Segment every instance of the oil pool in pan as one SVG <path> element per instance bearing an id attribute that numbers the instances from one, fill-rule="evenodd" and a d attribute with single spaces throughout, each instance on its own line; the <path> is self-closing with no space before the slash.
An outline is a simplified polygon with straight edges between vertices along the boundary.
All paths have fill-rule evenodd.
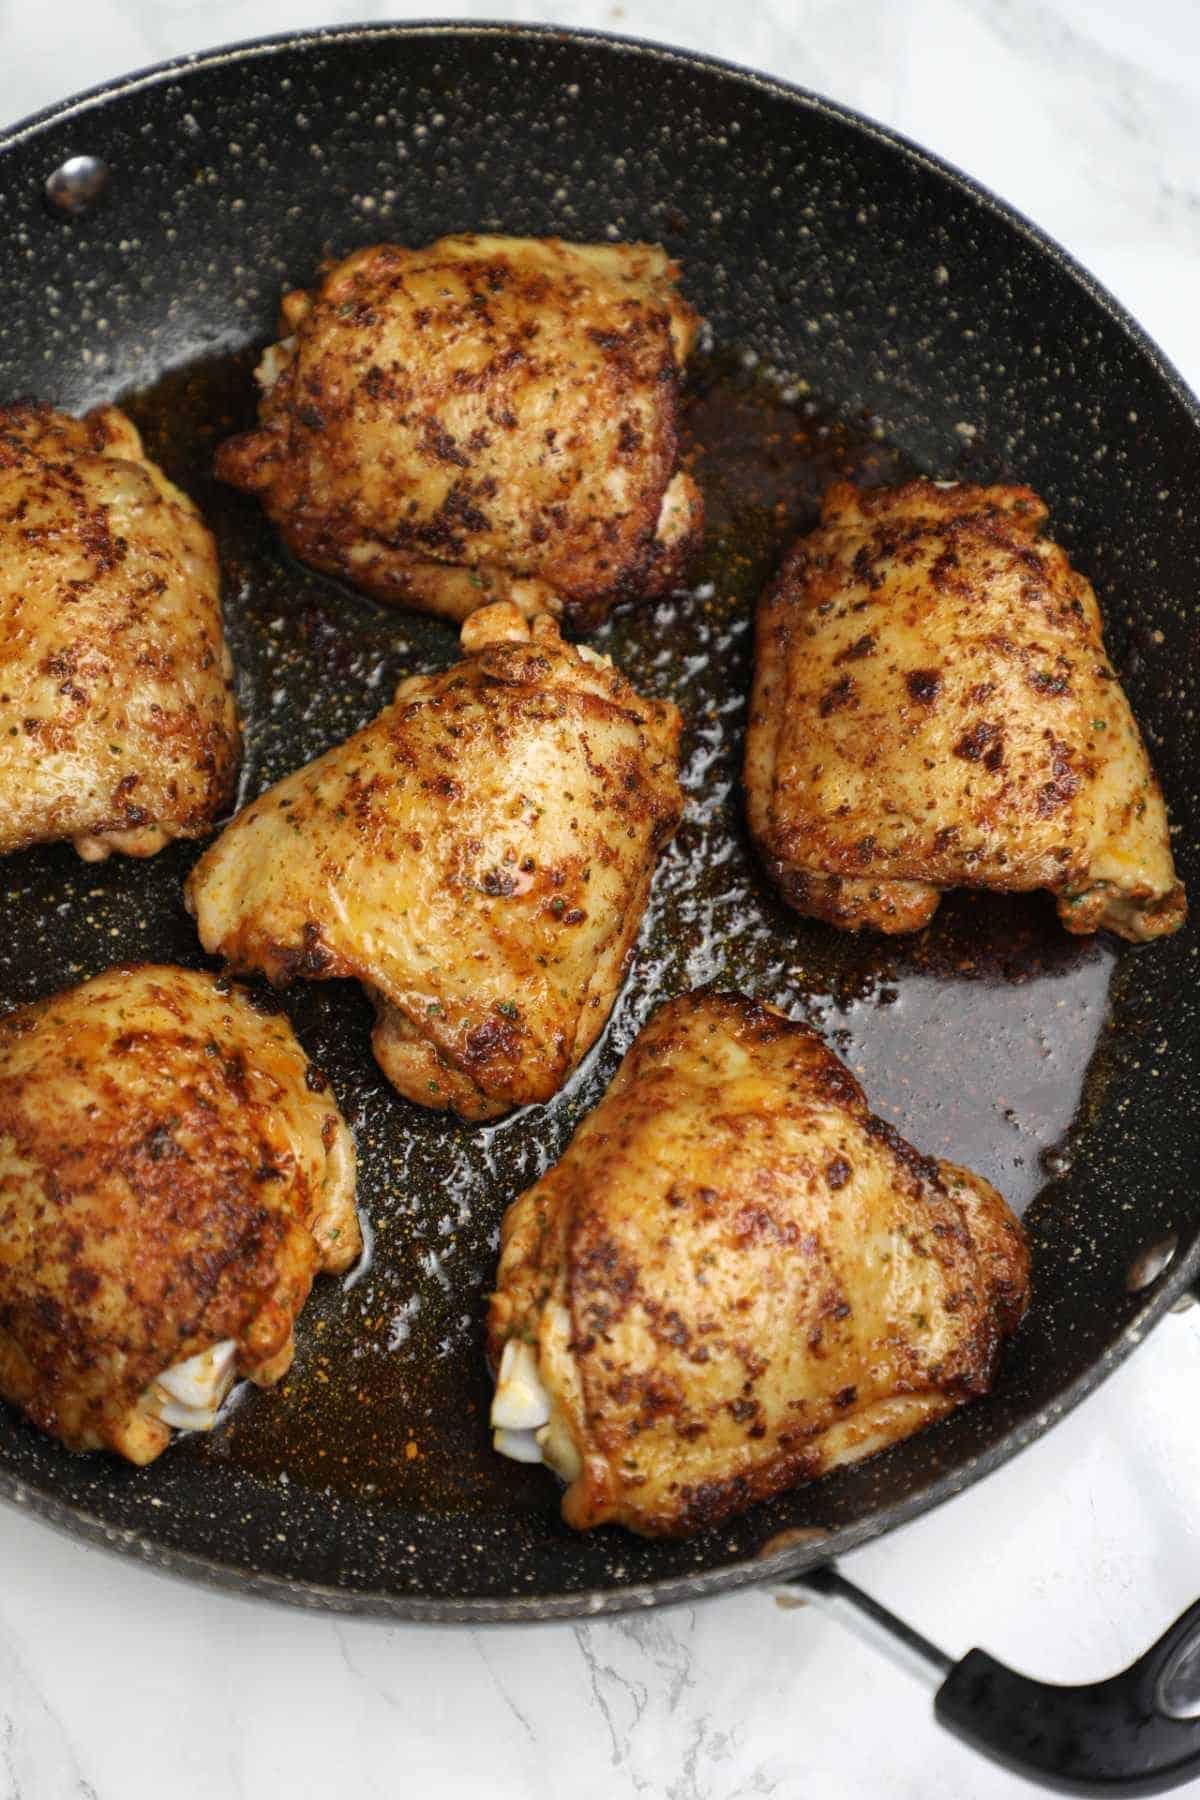
<path id="1" fill-rule="evenodd" d="M 438 1514 L 556 1505 L 546 1474 L 499 1461 L 489 1450 L 481 1323 L 504 1206 L 560 1153 L 577 1119 L 595 1102 L 632 1036 L 658 1000 L 712 979 L 764 995 L 812 1020 L 863 1079 L 874 1106 L 925 1150 L 965 1162 L 995 1182 L 1019 1211 L 1061 1165 L 1073 1116 L 1103 1078 L 1104 1056 L 1091 1060 L 1106 1026 L 1116 952 L 1108 940 L 1072 939 L 1059 928 L 1048 899 L 954 896 L 928 930 L 911 941 L 845 937 L 782 909 L 755 867 L 743 825 L 739 772 L 756 594 L 787 539 L 813 522 L 820 493 L 834 473 L 880 483 L 915 472 L 868 419 L 838 422 L 801 388 L 775 382 L 733 352 L 700 356 L 689 378 L 684 437 L 709 506 L 706 543 L 687 594 L 619 612 L 595 638 L 643 692 L 673 697 L 685 711 L 686 818 L 662 865 L 632 973 L 600 1046 L 555 1102 L 479 1128 L 409 1106 L 389 1091 L 369 1054 L 370 1009 L 354 983 L 300 985 L 282 998 L 309 1052 L 329 1076 L 359 1141 L 361 1204 L 374 1233 L 370 1261 L 344 1284 L 319 1284 L 304 1314 L 295 1369 L 279 1391 L 236 1399 L 216 1434 L 175 1446 L 172 1457 L 211 1458 L 263 1477 Z M 431 618 L 377 605 L 289 562 L 257 505 L 212 478 L 214 444 L 253 419 L 253 348 L 178 371 L 123 402 L 143 429 L 149 453 L 198 501 L 221 546 L 227 621 L 248 740 L 240 797 L 245 799 L 375 715 L 402 674 L 453 660 L 457 633 Z M 14 929 L 0 960 L 6 994 L 15 1002 L 128 957 L 203 962 L 179 893 L 198 848 L 180 845 L 143 864 L 120 858 L 87 868 L 65 847 L 8 858 L 3 875 Z M 1002 472 L 965 447 L 965 472 L 984 480 Z"/>

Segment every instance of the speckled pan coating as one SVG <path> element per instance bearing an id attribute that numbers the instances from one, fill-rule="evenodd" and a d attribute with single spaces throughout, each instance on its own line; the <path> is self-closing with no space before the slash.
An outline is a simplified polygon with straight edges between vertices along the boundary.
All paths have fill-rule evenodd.
<path id="1" fill-rule="evenodd" d="M 252 419 L 251 346 L 269 338 L 280 291 L 310 278 L 320 256 L 387 236 L 416 243 L 459 229 L 661 239 L 685 264 L 687 290 L 717 335 L 783 373 L 787 402 L 728 359 L 701 367 L 691 421 L 711 508 L 708 546 L 692 596 L 616 617 L 599 638 L 643 690 L 672 695 L 686 710 L 689 816 L 668 856 L 634 973 L 599 1049 L 556 1104 L 482 1129 L 421 1115 L 389 1093 L 368 1056 L 368 1010 L 353 990 L 300 988 L 285 1001 L 308 1050 L 327 1071 L 360 1139 L 361 1195 L 377 1234 L 374 1265 L 353 1288 L 330 1283 L 305 1313 L 296 1377 L 280 1395 L 247 1397 L 213 1438 L 182 1443 L 147 1472 L 67 1455 L 7 1414 L 0 1421 L 0 1490 L 74 1532 L 168 1568 L 312 1606 L 438 1619 L 531 1618 L 692 1599 L 843 1550 L 955 1492 L 1046 1428 L 1129 1350 L 1193 1275 L 1198 1258 L 1196 932 L 1136 952 L 1064 940 L 1043 903 L 958 899 L 912 944 L 849 943 L 779 910 L 746 847 L 736 786 L 754 591 L 830 470 L 1019 476 L 1049 500 L 1056 532 L 1099 588 L 1115 655 L 1172 806 L 1181 874 L 1200 892 L 1197 694 L 1200 570 L 1200 418 L 1176 378 L 1111 302 L 1029 228 L 926 156 L 814 98 L 683 54 L 536 29 L 411 26 L 280 40 L 158 71 L 53 111 L 0 141 L 0 391 L 78 409 L 131 391 L 151 450 L 200 501 L 219 536 L 249 747 L 242 792 L 250 794 L 373 715 L 402 670 L 440 666 L 454 654 L 448 626 L 377 607 L 285 562 L 252 502 L 219 491 L 206 472 L 213 442 Z M 501 1463 L 487 1448 L 481 1311 L 503 1207 L 560 1149 L 656 1000 L 709 978 L 761 991 L 817 1022 L 863 1076 L 874 1103 L 929 1151 L 974 1163 L 1028 1211 L 1035 1252 L 1035 1300 L 993 1397 L 890 1453 L 683 1545 L 645 1545 L 612 1530 L 572 1539 L 545 1476 Z M 60 848 L 8 858 L 1 867 L 0 1004 L 13 1005 L 130 956 L 201 961 L 177 891 L 196 851 L 178 847 L 145 864 L 85 868 Z M 103 155 L 114 174 L 101 208 L 69 222 L 44 207 L 42 181 L 69 153 Z M 1131 1296 L 1125 1275 L 1137 1252 L 1174 1231 L 1180 1250 L 1155 1286 Z M 756 1555 L 786 1528 L 808 1534 L 767 1568 Z"/>

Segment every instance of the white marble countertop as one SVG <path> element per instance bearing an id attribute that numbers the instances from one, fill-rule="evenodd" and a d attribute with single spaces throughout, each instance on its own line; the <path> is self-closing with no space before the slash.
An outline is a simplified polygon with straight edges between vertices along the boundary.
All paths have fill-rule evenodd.
<path id="1" fill-rule="evenodd" d="M 577 1800 L 734 1800 L 747 1795 L 809 1800 L 985 1800 L 1030 1789 L 970 1756 L 932 1723 L 928 1690 L 815 1609 L 785 1613 L 754 1592 L 684 1610 L 585 1624 L 467 1631 L 331 1621 L 196 1590 L 62 1538 L 33 1520 L 0 1510 L 0 1800 L 180 1800 L 344 1793 L 365 1800 L 486 1794 L 495 1800 L 570 1793 Z M 725 54 L 820 90 L 901 129 L 983 180 L 1057 236 L 1133 310 L 1196 387 L 1200 372 L 1200 14 L 1190 0 L 857 0 L 745 0 L 736 8 L 710 0 L 519 0 L 509 16 L 602 27 Z M 850 1559 L 846 1571 L 956 1656 L 976 1642 L 1032 1673 L 1060 1680 L 1090 1680 L 1132 1659 L 1200 1590 L 1199 1312 L 1168 1319 L 1138 1355 L 1048 1438 L 950 1506 Z M 167 56 L 298 25 L 438 11 L 342 0 L 66 0 L 45 7 L 0 0 L 0 126 L 74 90 Z M 499 17 L 504 5 L 457 6 L 455 16 Z"/>

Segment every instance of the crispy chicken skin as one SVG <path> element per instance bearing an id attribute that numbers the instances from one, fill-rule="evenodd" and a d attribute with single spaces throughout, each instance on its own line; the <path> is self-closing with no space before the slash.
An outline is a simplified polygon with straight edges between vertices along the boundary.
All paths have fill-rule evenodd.
<path id="1" fill-rule="evenodd" d="M 860 1086 L 811 1029 L 741 995 L 701 991 L 663 1005 L 636 1039 L 603 1100 L 578 1129 L 560 1163 L 515 1202 L 504 1219 L 498 1279 L 489 1314 L 489 1355 L 500 1376 L 493 1416 L 499 1447 L 526 1460 L 544 1459 L 568 1479 L 562 1515 L 579 1530 L 612 1520 L 647 1535 L 687 1535 L 771 1495 L 896 1442 L 989 1388 L 1003 1339 L 1018 1325 L 1027 1301 L 1028 1259 L 1020 1227 L 995 1189 L 968 1171 L 923 1157 L 869 1111 Z"/>
<path id="2" fill-rule="evenodd" d="M 217 453 L 220 477 L 257 495 L 298 558 L 383 600 L 404 602 L 460 621 L 489 600 L 511 599 L 527 614 L 547 610 L 577 629 L 593 628 L 619 600 L 660 594 L 677 582 L 702 529 L 702 501 L 691 477 L 677 470 L 677 387 L 700 321 L 676 290 L 677 266 L 658 247 L 460 235 L 417 249 L 385 244 L 359 250 L 330 270 L 317 291 L 293 291 L 282 301 L 279 342 L 268 349 L 259 368 L 261 428 L 227 441 Z"/>
<path id="3" fill-rule="evenodd" d="M 604 1027 L 646 905 L 656 859 L 678 822 L 683 801 L 676 777 L 681 718 L 672 704 L 641 699 L 605 657 L 565 644 L 549 617 L 528 624 L 512 603 L 498 602 L 463 625 L 463 660 L 438 674 L 407 679 L 375 722 L 271 789 L 243 811 L 196 866 L 186 890 L 205 949 L 281 983 L 298 976 L 358 978 L 377 1005 L 374 1053 L 393 1086 L 419 1104 L 481 1120 L 553 1095 Z"/>
<path id="4" fill-rule="evenodd" d="M 1137 942 L 1178 930 L 1187 910 L 1171 857 L 1164 803 L 1127 700 L 1106 655 L 1096 594 L 1056 545 L 1040 535 L 1047 509 L 1028 487 L 945 486 L 920 479 L 893 490 L 863 491 L 838 483 L 825 496 L 820 529 L 796 544 L 760 604 L 745 775 L 749 823 L 767 867 L 794 908 L 845 929 L 916 930 L 930 920 L 947 888 L 1049 889 L 1067 930 L 1084 934 L 1104 927 Z"/>
<path id="5" fill-rule="evenodd" d="M 112 851 L 151 856 L 173 838 L 203 835 L 230 797 L 240 746 L 230 661 L 223 637 L 216 546 L 191 502 L 145 457 L 137 430 L 121 412 L 107 407 L 78 420 L 36 405 L 0 407 L 0 852 L 69 839 L 83 858 L 99 861 Z"/>
<path id="6" fill-rule="evenodd" d="M 236 1371 L 262 1385 L 278 1382 L 292 1361 L 294 1325 L 317 1269 L 346 1269 L 360 1254 L 353 1141 L 319 1073 L 310 1066 L 282 1015 L 265 1016 L 242 991 L 180 967 L 123 966 L 0 1019 L 0 1394 L 73 1450 L 108 1448 L 141 1465 L 157 1458 L 171 1437 L 167 1419 L 194 1422 L 161 1381 L 184 1364 L 192 1377 L 214 1350 L 229 1380 Z"/>

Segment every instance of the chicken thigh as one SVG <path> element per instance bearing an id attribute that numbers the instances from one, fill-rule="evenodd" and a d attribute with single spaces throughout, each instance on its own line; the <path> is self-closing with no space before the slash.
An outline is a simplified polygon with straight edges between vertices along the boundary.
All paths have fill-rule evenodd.
<path id="1" fill-rule="evenodd" d="M 229 656 L 224 642 L 215 544 L 193 505 L 144 455 L 136 428 L 111 407 L 78 420 L 35 405 L 0 407 L 0 854 L 38 843 L 69 839 L 83 858 L 97 861 L 113 851 L 151 856 L 173 838 L 203 835 L 230 797 L 240 749 Z"/>
<path id="2" fill-rule="evenodd" d="M 680 716 L 672 704 L 641 699 L 604 657 L 564 644 L 550 618 L 528 624 L 511 603 L 499 602 L 470 618 L 462 630 L 463 660 L 441 673 L 404 680 L 387 710 L 352 738 L 279 783 L 243 811 L 195 867 L 186 891 L 205 949 L 281 983 L 296 977 L 357 977 L 377 1005 L 374 1053 L 395 1088 L 420 1104 L 481 1120 L 553 1094 L 598 1035 L 611 1009 L 647 902 L 655 861 L 681 815 L 677 769 Z"/>
<path id="3" fill-rule="evenodd" d="M 266 1386 L 281 1379 L 293 1357 L 293 1327 L 317 1269 L 344 1270 L 360 1255 L 353 1142 L 320 1073 L 310 1066 L 283 1016 L 265 1015 L 243 992 L 181 967 L 123 966 L 0 1019 L 0 1394 L 73 1450 L 108 1448 L 141 1465 L 162 1453 L 174 1427 L 208 1428 L 235 1374 Z"/>
<path id="4" fill-rule="evenodd" d="M 562 1515 L 579 1530 L 612 1520 L 648 1535 L 687 1535 L 759 1500 L 895 1443 L 989 1388 L 1003 1339 L 1015 1329 L 1027 1304 L 1028 1260 L 1021 1230 L 997 1191 L 964 1169 L 923 1157 L 869 1110 L 858 1083 L 810 1029 L 747 997 L 703 991 L 664 1004 L 634 1042 L 602 1102 L 577 1130 L 561 1161 L 513 1204 L 504 1220 L 498 1279 L 489 1314 L 489 1355 L 499 1378 L 492 1413 L 496 1448 L 521 1460 L 545 1461 L 568 1482 Z"/>
<path id="5" fill-rule="evenodd" d="M 845 929 L 914 930 L 928 922 L 945 890 L 961 886 L 1009 891 L 1050 890 L 1066 929 L 1083 934 L 1103 927 L 1138 942 L 1177 930 L 1185 915 L 1185 895 L 1174 871 L 1163 799 L 1127 701 L 1105 652 L 1097 597 L 1060 548 L 1040 535 L 1047 509 L 1028 488 L 941 485 L 920 479 L 897 489 L 861 492 L 839 483 L 826 494 L 820 529 L 795 545 L 760 606 L 745 776 L 750 826 L 767 866 L 791 906 Z"/>
<path id="6" fill-rule="evenodd" d="M 282 302 L 281 334 L 259 366 L 261 428 L 228 441 L 218 452 L 217 471 L 226 481 L 257 494 L 297 557 L 382 599 L 402 601 L 460 621 L 489 600 L 510 599 L 524 611 L 560 613 L 576 628 L 595 627 L 618 600 L 658 594 L 677 581 L 702 527 L 702 502 L 691 477 L 677 469 L 677 388 L 699 322 L 674 285 L 678 268 L 658 247 L 462 235 L 416 250 L 385 244 L 359 250 L 331 270 L 315 292 L 294 291 Z"/>

